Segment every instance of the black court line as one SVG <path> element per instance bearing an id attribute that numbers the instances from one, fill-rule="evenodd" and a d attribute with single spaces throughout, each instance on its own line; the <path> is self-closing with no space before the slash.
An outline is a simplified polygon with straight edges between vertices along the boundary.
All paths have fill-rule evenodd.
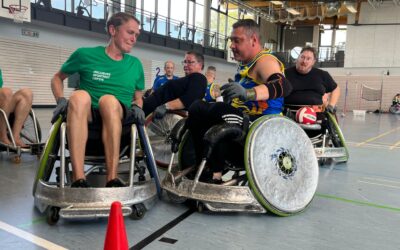
<path id="1" fill-rule="evenodd" d="M 150 235 L 129 249 L 132 250 L 138 250 L 142 249 L 149 244 L 155 240 L 163 234 L 168 231 L 186 218 L 195 212 L 195 210 L 193 209 L 189 209 L 184 213 L 179 216 Z"/>

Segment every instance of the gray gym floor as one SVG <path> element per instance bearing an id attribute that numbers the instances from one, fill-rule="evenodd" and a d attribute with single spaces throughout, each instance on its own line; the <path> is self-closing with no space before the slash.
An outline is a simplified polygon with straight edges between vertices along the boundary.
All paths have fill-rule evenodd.
<path id="1" fill-rule="evenodd" d="M 347 113 L 345 117 L 340 117 L 340 124 L 350 149 L 350 160 L 345 164 L 320 167 L 319 185 L 316 196 L 307 210 L 300 214 L 288 217 L 278 217 L 271 214 L 222 213 L 200 213 L 191 211 L 184 205 L 169 202 L 167 196 L 148 211 L 143 219 L 136 221 L 125 217 L 125 224 L 131 249 L 221 249 L 400 249 L 400 116 L 385 114 L 368 114 L 364 117 L 356 117 L 351 113 Z M 54 226 L 48 226 L 44 215 L 37 212 L 33 205 L 32 186 L 38 162 L 36 156 L 24 155 L 20 164 L 13 163 L 10 156 L 3 151 L 0 155 L 0 249 L 102 249 L 107 225 L 107 219 L 85 220 L 61 220 Z M 35 109 L 45 138 L 49 130 L 51 113 L 51 109 Z"/>

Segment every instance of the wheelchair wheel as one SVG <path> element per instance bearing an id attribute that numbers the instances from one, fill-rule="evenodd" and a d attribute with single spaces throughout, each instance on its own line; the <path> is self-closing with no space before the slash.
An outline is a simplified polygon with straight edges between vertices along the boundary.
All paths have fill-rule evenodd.
<path id="1" fill-rule="evenodd" d="M 245 167 L 250 187 L 258 201 L 269 211 L 281 216 L 286 216 L 298 213 L 304 210 L 311 202 L 315 194 L 318 182 L 318 163 L 313 146 L 307 135 L 300 126 L 293 121 L 287 118 L 279 116 L 266 116 L 260 118 L 252 124 L 246 139 L 245 148 Z"/>
<path id="2" fill-rule="evenodd" d="M 33 113 L 31 111 L 24 123 L 23 128 L 21 132 L 21 139 L 27 144 L 37 143 L 41 142 L 42 136 L 40 125 L 37 119 L 34 119 Z M 36 136 L 35 125 L 36 123 L 37 131 L 37 139 Z"/>
<path id="3" fill-rule="evenodd" d="M 167 140 L 172 129 L 179 120 L 180 120 L 187 115 L 182 112 L 170 112 L 165 115 L 163 119 L 153 119 L 152 113 L 146 120 L 146 126 L 149 137 L 152 147 L 154 156 L 156 163 L 159 167 L 167 167 L 170 161 L 171 155 L 171 142 Z M 175 160 L 173 164 L 177 164 L 177 160 Z"/>
<path id="4" fill-rule="evenodd" d="M 335 116 L 329 113 L 327 113 L 328 121 L 328 129 L 330 136 L 331 141 L 334 147 L 342 147 L 345 149 L 346 155 L 342 157 L 338 158 L 334 158 L 336 162 L 347 162 L 349 157 L 349 154 L 347 146 L 342 132 L 337 122 L 337 120 Z"/>
<path id="5" fill-rule="evenodd" d="M 33 186 L 33 195 L 35 195 L 36 187 L 39 180 L 47 181 L 49 180 L 55 164 L 59 158 L 58 154 L 60 146 L 60 129 L 62 121 L 61 116 L 53 125 L 49 133 L 49 136 L 45 144 L 44 149 L 39 160 L 39 165 Z"/>

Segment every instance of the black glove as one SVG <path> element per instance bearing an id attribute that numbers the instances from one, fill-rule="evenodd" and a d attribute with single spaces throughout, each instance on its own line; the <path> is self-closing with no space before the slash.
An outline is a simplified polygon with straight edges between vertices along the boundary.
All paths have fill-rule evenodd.
<path id="1" fill-rule="evenodd" d="M 144 125 L 145 121 L 145 115 L 143 109 L 138 106 L 139 105 L 133 104 L 131 109 L 127 111 L 127 120 L 130 122 L 134 123 L 138 125 Z"/>
<path id="2" fill-rule="evenodd" d="M 153 114 L 154 119 L 161 119 L 165 116 L 167 112 L 167 109 L 165 105 L 166 104 L 158 106 L 154 111 Z"/>
<path id="3" fill-rule="evenodd" d="M 336 114 L 336 107 L 329 104 L 326 108 L 327 111 L 332 114 Z"/>
<path id="4" fill-rule="evenodd" d="M 229 103 L 234 98 L 239 98 L 239 100 L 244 101 L 255 100 L 255 93 L 254 89 L 246 89 L 243 87 L 237 82 L 231 82 L 226 84 L 221 87 L 221 94 L 223 97 L 224 101 L 225 101 Z"/>
<path id="5" fill-rule="evenodd" d="M 68 105 L 68 100 L 66 98 L 62 97 L 61 97 L 57 99 L 57 105 L 54 111 L 53 112 L 53 116 L 51 120 L 51 123 L 54 124 L 60 115 L 64 115 L 66 113 Z"/>

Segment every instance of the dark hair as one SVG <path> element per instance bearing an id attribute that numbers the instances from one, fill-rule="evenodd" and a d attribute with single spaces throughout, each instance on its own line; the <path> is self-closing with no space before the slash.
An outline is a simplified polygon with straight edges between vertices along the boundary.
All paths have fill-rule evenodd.
<path id="1" fill-rule="evenodd" d="M 240 19 L 231 26 L 233 27 L 231 28 L 236 29 L 240 27 L 244 28 L 247 32 L 247 35 L 250 36 L 254 34 L 258 37 L 259 41 L 260 39 L 260 29 L 258 24 L 252 19 Z"/>
<path id="2" fill-rule="evenodd" d="M 210 70 L 212 71 L 216 71 L 216 67 L 214 66 L 208 66 L 207 70 L 207 71 Z"/>
<path id="3" fill-rule="evenodd" d="M 302 49 L 300 53 L 301 54 L 305 51 L 307 51 L 312 52 L 315 60 L 317 59 L 317 53 L 315 48 L 308 46 L 307 46 L 303 48 Z"/>
<path id="4" fill-rule="evenodd" d="M 203 71 L 204 67 L 204 57 L 203 55 L 198 53 L 194 51 L 190 51 L 186 52 L 187 55 L 191 55 L 195 56 L 196 60 L 200 63 L 201 63 L 202 67 L 201 68 Z"/>
<path id="5" fill-rule="evenodd" d="M 106 24 L 106 31 L 108 35 L 110 35 L 109 30 L 109 28 L 111 25 L 115 27 L 116 28 L 129 21 L 129 20 L 133 20 L 136 22 L 140 25 L 140 21 L 134 16 L 130 14 L 122 12 L 118 12 L 118 13 L 113 14 L 108 20 Z"/>

